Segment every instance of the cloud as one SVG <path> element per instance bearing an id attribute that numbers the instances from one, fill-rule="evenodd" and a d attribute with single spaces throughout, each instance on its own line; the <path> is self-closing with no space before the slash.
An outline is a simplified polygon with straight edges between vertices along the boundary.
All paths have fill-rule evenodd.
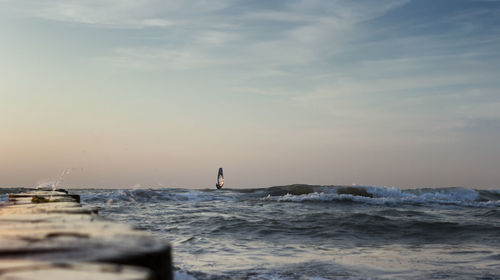
<path id="1" fill-rule="evenodd" d="M 318 102 L 333 102 L 329 96 L 331 92 L 371 100 L 373 95 L 395 98 L 400 102 L 420 102 L 423 96 L 435 93 L 435 89 L 489 81 L 496 72 L 484 73 L 484 56 L 495 56 L 500 39 L 484 34 L 476 34 L 473 40 L 464 36 L 464 30 L 453 25 L 466 20 L 480 21 L 485 14 L 485 9 L 470 9 L 463 11 L 456 7 L 445 13 L 444 20 L 437 17 L 425 22 L 425 32 L 414 32 L 417 27 L 407 28 L 413 21 L 400 20 L 393 24 L 391 12 L 398 8 L 405 8 L 404 4 L 416 4 L 407 0 L 357 1 L 300 0 L 274 3 L 266 1 L 209 1 L 197 0 L 175 1 L 148 0 L 140 1 L 110 0 L 62 1 L 27 1 L 35 16 L 50 20 L 81 23 L 99 27 L 142 29 L 141 36 L 155 36 L 150 40 L 134 41 L 122 38 L 119 45 L 111 46 L 110 56 L 100 60 L 116 66 L 132 69 L 157 71 L 163 69 L 186 70 L 213 67 L 234 79 L 239 88 L 247 88 L 246 92 L 260 94 L 265 92 L 274 94 L 278 89 L 290 95 L 293 103 L 312 104 Z M 449 32 L 432 32 L 444 22 L 450 23 Z M 406 97 L 405 92 L 420 90 L 419 96 Z M 443 12 L 435 13 L 440 17 Z"/>
<path id="2" fill-rule="evenodd" d="M 198 35 L 196 39 L 198 44 L 212 46 L 220 46 L 225 45 L 239 41 L 243 39 L 242 35 L 238 34 L 237 32 L 227 31 L 207 30 L 209 31 L 203 31 Z"/>
<path id="3" fill-rule="evenodd" d="M 193 60 L 199 57 L 203 66 L 216 60 L 224 63 L 246 65 L 255 74 L 262 72 L 259 68 L 272 68 L 274 72 L 286 72 L 285 68 L 291 65 L 305 65 L 323 60 L 341 47 L 349 30 L 357 24 L 380 16 L 394 8 L 407 3 L 407 0 L 363 1 L 359 2 L 345 1 L 314 0 L 310 1 L 297 0 L 278 3 L 271 3 L 267 1 L 194 0 L 174 1 L 150 0 L 135 1 L 129 0 L 69 0 L 65 1 L 49 0 L 26 0 L 22 4 L 25 13 L 42 19 L 66 23 L 78 23 L 98 28 L 144 29 L 143 37 L 153 33 L 157 40 L 146 40 L 142 42 L 122 40 L 121 46 L 114 46 L 122 62 L 127 57 L 133 58 L 132 64 L 146 64 L 151 62 L 148 55 L 138 55 L 145 50 L 151 49 L 155 57 L 169 58 L 169 64 L 181 68 L 197 65 Z M 124 55 L 124 50 L 131 50 L 136 48 L 135 55 Z M 16 1 L 9 1 L 13 6 Z M 112 59 L 117 59 L 115 54 Z"/>
<path id="4" fill-rule="evenodd" d="M 481 138 L 486 141 L 494 142 L 496 146 L 500 137 L 500 118 L 464 118 L 458 120 L 453 123 L 452 130 L 466 136 L 468 138 L 474 138 L 476 139 Z"/>
<path id="5" fill-rule="evenodd" d="M 136 23 L 140 26 L 149 27 L 168 27 L 173 26 L 176 24 L 174 22 L 164 19 L 155 18 L 151 18 L 149 19 L 145 19 L 138 22 Z"/>
<path id="6" fill-rule="evenodd" d="M 171 70 L 180 70 L 197 69 L 218 64 L 218 62 L 211 58 L 202 56 L 201 54 L 187 50 L 166 49 L 160 48 L 119 48 L 114 50 L 113 55 L 100 59 L 103 61 L 116 67 L 139 70 L 144 71 L 155 70 L 153 71 L 170 69 Z"/>
<path id="7" fill-rule="evenodd" d="M 27 9 L 31 11 L 34 16 L 45 19 L 64 22 L 70 22 L 110 27 L 123 28 L 167 27 L 179 24 L 186 23 L 184 19 L 213 12 L 226 7 L 230 4 L 230 1 L 221 0 L 217 1 L 192 0 L 180 1 L 143 0 L 141 1 L 119 0 L 100 1 L 98 0 L 73 0 L 63 1 L 47 0 L 45 1 L 27 1 Z"/>

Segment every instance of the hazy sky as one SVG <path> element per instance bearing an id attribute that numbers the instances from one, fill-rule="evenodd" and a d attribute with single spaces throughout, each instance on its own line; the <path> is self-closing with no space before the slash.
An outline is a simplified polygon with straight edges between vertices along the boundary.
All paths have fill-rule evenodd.
<path id="1" fill-rule="evenodd" d="M 227 187 L 259 187 L 296 183 L 323 184 L 360 184 L 405 187 L 458 186 L 500 188 L 500 1 L 458 0 L 325 1 L 187 0 L 178 1 L 158 0 L 0 0 L 0 186 L 31 186 L 56 179 L 66 171 L 61 187 L 130 187 L 136 184 L 146 187 L 215 187 L 218 166 L 224 166 Z"/>

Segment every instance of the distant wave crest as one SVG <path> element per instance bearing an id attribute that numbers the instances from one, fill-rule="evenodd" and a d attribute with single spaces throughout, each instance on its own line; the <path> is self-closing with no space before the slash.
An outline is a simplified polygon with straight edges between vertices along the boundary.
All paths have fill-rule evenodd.
<path id="1" fill-rule="evenodd" d="M 393 187 L 367 186 L 346 187 L 330 186 L 310 186 L 313 191 L 306 193 L 296 193 L 292 191 L 298 186 L 294 186 L 290 188 L 291 191 L 281 195 L 274 195 L 271 193 L 261 199 L 265 201 L 290 202 L 311 202 L 315 201 L 322 202 L 340 202 L 338 201 L 377 204 L 433 204 L 454 205 L 476 207 L 496 207 L 500 206 L 500 192 L 497 190 L 477 190 L 459 187 L 451 188 L 430 188 L 401 190 Z"/>
<path id="2" fill-rule="evenodd" d="M 183 203 L 191 203 L 217 201 L 234 201 L 239 200 L 243 201 L 256 200 L 272 202 L 290 202 L 301 203 L 314 202 L 347 203 L 363 203 L 379 205 L 389 205 L 406 204 L 421 205 L 425 204 L 452 205 L 471 207 L 500 207 L 500 190 L 477 190 L 463 187 L 445 188 L 400 189 L 392 187 L 370 186 L 336 186 L 298 185 L 278 186 L 253 189 L 226 189 L 222 190 L 208 189 L 200 189 L 196 190 L 175 188 L 153 189 L 94 190 L 87 192 L 83 191 L 82 198 L 84 202 L 104 202 L 121 201 L 135 203 L 169 201 Z"/>

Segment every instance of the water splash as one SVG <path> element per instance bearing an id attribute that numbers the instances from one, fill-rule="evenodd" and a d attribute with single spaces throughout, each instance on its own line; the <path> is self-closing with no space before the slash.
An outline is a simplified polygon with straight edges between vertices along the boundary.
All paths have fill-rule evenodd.
<path id="1" fill-rule="evenodd" d="M 77 170 L 77 168 L 70 168 L 62 171 L 58 178 L 54 180 L 46 182 L 39 182 L 35 188 L 37 190 L 50 190 L 51 192 L 49 200 L 52 200 L 52 198 L 57 190 L 59 185 L 64 181 L 65 177 L 69 175 L 75 170 Z"/>

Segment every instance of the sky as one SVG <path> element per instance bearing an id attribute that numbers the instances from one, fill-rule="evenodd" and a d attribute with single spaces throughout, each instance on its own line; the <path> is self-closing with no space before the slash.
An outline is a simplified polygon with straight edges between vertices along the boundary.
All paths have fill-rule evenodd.
<path id="1" fill-rule="evenodd" d="M 427 187 L 449 187 L 500 188 L 500 1 L 460 0 L 382 0 L 378 1 L 308 0 L 275 1 L 271 0 L 141 0 L 0 0 L 0 186 L 34 186 L 52 181 L 69 188 L 87 187 L 100 188 L 156 187 L 215 188 L 218 167 L 224 167 L 226 188 L 250 188 L 299 183 L 329 185 L 374 185 L 404 188 Z"/>

